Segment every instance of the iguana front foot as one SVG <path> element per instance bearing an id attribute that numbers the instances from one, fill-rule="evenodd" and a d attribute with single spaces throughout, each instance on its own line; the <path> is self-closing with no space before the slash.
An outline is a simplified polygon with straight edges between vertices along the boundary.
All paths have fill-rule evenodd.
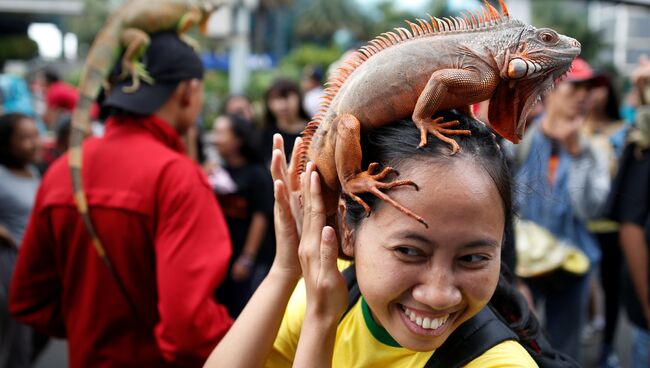
<path id="1" fill-rule="evenodd" d="M 448 128 L 457 126 L 461 123 L 457 120 L 447 122 L 443 122 L 443 117 L 438 117 L 427 122 L 421 123 L 416 122 L 421 134 L 421 140 L 418 149 L 427 145 L 427 134 L 429 133 L 450 145 L 452 150 L 452 154 L 455 154 L 460 148 L 457 142 L 451 138 L 444 135 L 471 135 L 470 130 L 464 130 L 448 129 Z"/>
<path id="2" fill-rule="evenodd" d="M 366 216 L 370 215 L 370 208 L 365 201 L 358 196 L 358 194 L 365 193 L 370 193 L 383 200 L 389 203 L 398 210 L 411 217 L 428 227 L 428 225 L 424 219 L 395 201 L 380 189 L 387 190 L 399 186 L 410 185 L 419 190 L 417 184 L 410 180 L 397 180 L 390 182 L 385 182 L 379 181 L 385 179 L 390 173 L 397 173 L 397 171 L 391 167 L 385 167 L 380 173 L 375 173 L 379 167 L 379 163 L 371 163 L 366 171 L 359 173 L 342 183 L 342 191 L 364 208 Z"/>

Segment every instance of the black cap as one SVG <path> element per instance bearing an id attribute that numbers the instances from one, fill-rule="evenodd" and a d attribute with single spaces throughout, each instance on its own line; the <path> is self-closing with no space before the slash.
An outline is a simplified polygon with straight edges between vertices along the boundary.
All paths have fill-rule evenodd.
<path id="1" fill-rule="evenodd" d="M 141 61 L 144 67 L 155 82 L 150 84 L 142 80 L 138 89 L 131 93 L 124 92 L 123 87 L 127 87 L 132 85 L 131 75 L 122 80 L 117 80 L 121 72 L 121 64 L 119 61 L 109 79 L 113 82 L 110 93 L 103 103 L 104 107 L 113 107 L 129 112 L 144 115 L 151 115 L 162 106 L 170 97 L 180 81 L 203 78 L 203 66 L 199 57 L 193 48 L 179 38 L 176 32 L 162 32 L 150 35 L 151 41 Z"/>

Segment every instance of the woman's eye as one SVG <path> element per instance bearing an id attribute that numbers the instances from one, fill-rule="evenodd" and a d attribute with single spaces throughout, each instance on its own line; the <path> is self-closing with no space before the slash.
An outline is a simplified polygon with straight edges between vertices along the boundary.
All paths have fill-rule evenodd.
<path id="1" fill-rule="evenodd" d="M 398 254 L 402 256 L 413 257 L 417 257 L 422 255 L 422 251 L 421 253 L 418 249 L 411 247 L 399 247 L 395 248 L 395 250 Z"/>
<path id="2" fill-rule="evenodd" d="M 460 257 L 461 261 L 470 265 L 476 265 L 486 261 L 489 260 L 489 257 L 484 255 L 478 254 L 469 254 L 471 255 L 467 255 Z"/>

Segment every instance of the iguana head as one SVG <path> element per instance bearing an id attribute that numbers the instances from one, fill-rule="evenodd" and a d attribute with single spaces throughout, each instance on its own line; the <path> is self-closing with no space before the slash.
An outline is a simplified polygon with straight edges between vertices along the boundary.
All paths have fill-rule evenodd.
<path id="1" fill-rule="evenodd" d="M 576 39 L 559 34 L 550 28 L 543 28 L 537 29 L 532 26 L 527 25 L 520 27 L 513 27 L 506 31 L 510 33 L 508 37 L 510 46 L 505 48 L 495 59 L 500 69 L 501 81 L 490 100 L 488 117 L 493 129 L 503 137 L 515 143 L 521 139 L 525 129 L 527 116 L 543 93 L 550 89 L 556 80 L 564 75 L 568 70 L 574 58 L 579 55 L 581 48 L 580 44 Z"/>

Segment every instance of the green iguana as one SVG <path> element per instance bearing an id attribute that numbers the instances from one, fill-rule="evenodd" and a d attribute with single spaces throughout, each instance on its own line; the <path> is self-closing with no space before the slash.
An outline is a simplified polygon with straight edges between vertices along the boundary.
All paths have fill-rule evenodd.
<path id="1" fill-rule="evenodd" d="M 120 7 L 113 13 L 97 36 L 89 52 L 79 83 L 79 100 L 73 113 L 70 139 L 69 160 L 75 200 L 78 210 L 90 234 L 94 247 L 115 278 L 125 295 L 125 291 L 110 262 L 93 226 L 88 210 L 87 198 L 83 190 L 82 179 L 82 143 L 89 131 L 90 108 L 122 53 L 121 63 L 123 72 L 120 78 L 126 78 L 130 73 L 133 85 L 124 88 L 124 92 L 134 92 L 139 88 L 140 80 L 150 84 L 156 83 L 138 61 L 145 52 L 150 42 L 149 34 L 171 30 L 177 30 L 181 39 L 196 48 L 196 42 L 187 36 L 186 32 L 197 24 L 205 31 L 209 15 L 226 0 L 131 0 Z"/>
<path id="2" fill-rule="evenodd" d="M 454 108 L 471 115 L 470 105 L 489 99 L 489 122 L 497 133 L 515 143 L 521 138 L 528 113 L 544 92 L 553 86 L 555 80 L 564 75 L 580 51 L 580 42 L 546 28 L 538 29 L 510 18 L 504 3 L 500 0 L 503 15 L 488 3 L 480 12 L 469 12 L 462 17 L 417 19 L 417 23 L 407 21 L 411 29 L 399 28 L 376 37 L 343 63 L 330 78 L 319 111 L 303 132 L 303 143 L 298 149 L 298 173 L 303 172 L 307 161 L 314 162 L 321 176 L 328 217 L 336 211 L 339 192 L 347 195 L 365 208 L 367 215 L 371 210 L 357 194 L 370 193 L 390 203 L 399 210 L 426 225 L 424 219 L 397 203 L 382 191 L 398 186 L 415 184 L 409 180 L 380 182 L 394 170 L 388 167 L 377 173 L 378 164 L 374 163 L 364 172 L 361 167 L 362 155 L 360 137 L 362 131 L 378 127 L 411 116 L 421 133 L 420 147 L 426 145 L 427 132 L 450 144 L 454 154 L 458 149 L 457 142 L 444 135 L 469 134 L 469 131 L 449 129 L 459 123 L 431 119 L 436 111 Z"/>

